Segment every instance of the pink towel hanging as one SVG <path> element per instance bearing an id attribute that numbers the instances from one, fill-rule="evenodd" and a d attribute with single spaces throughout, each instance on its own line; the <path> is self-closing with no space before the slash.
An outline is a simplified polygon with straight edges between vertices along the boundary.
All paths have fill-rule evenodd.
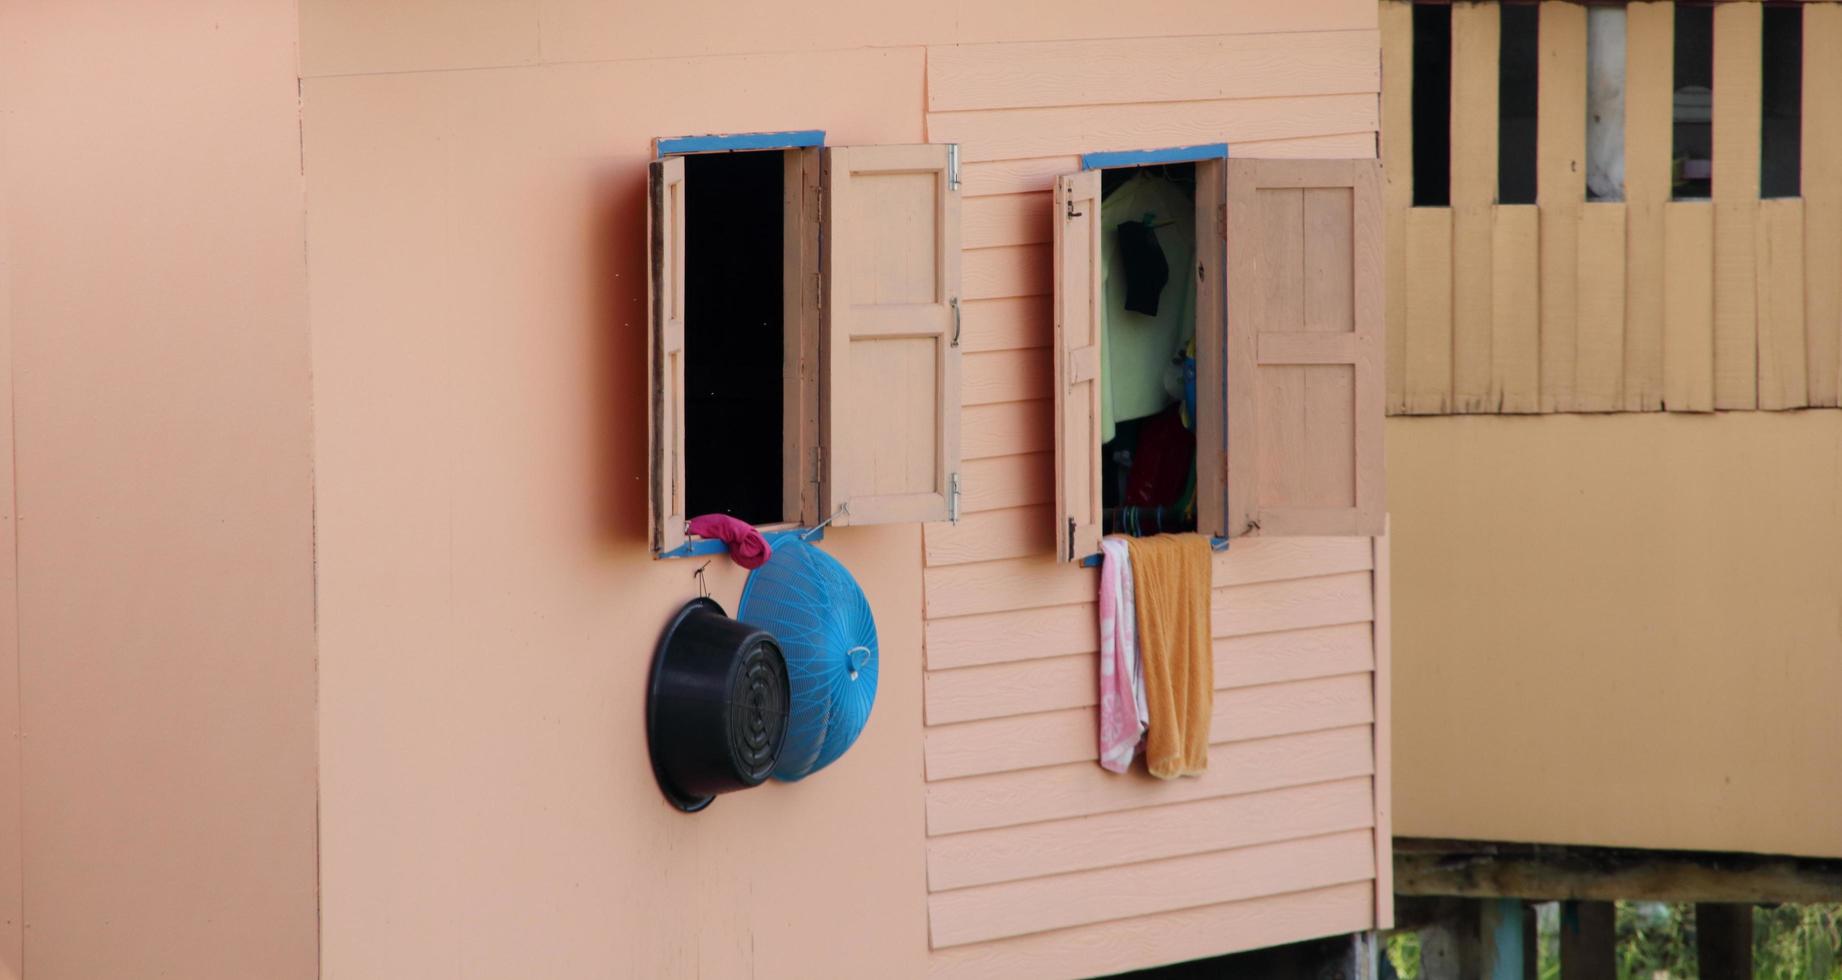
<path id="1" fill-rule="evenodd" d="M 1147 728 L 1148 712 L 1146 708 L 1136 636 L 1136 612 L 1130 563 L 1125 540 L 1114 537 L 1103 539 L 1099 597 L 1100 656 L 1099 661 L 1100 701 L 1099 754 L 1102 767 L 1121 774 L 1127 771 Z"/>

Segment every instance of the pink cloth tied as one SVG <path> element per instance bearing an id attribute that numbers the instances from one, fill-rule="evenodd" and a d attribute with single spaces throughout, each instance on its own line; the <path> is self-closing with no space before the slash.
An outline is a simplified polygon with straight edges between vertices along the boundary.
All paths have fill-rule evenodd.
<path id="1" fill-rule="evenodd" d="M 688 521 L 688 532 L 699 537 L 721 540 L 727 545 L 731 558 L 741 567 L 752 570 L 762 565 L 771 557 L 772 549 L 760 532 L 749 524 L 728 514 L 703 514 Z"/>

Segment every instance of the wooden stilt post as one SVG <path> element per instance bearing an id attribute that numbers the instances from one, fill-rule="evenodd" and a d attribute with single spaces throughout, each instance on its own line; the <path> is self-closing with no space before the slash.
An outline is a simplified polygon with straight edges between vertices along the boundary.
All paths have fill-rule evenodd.
<path id="1" fill-rule="evenodd" d="M 1560 943 L 1562 980 L 1616 980 L 1615 953 L 1615 903 L 1603 901 L 1568 901 L 1562 903 Z"/>
<path id="2" fill-rule="evenodd" d="M 1378 933 L 1371 931 L 1352 934 L 1350 938 L 1349 959 L 1341 975 L 1353 980 L 1378 980 L 1379 976 L 1380 942 Z"/>
<path id="3" fill-rule="evenodd" d="M 1523 903 L 1520 899 L 1500 898 L 1480 902 L 1479 941 L 1482 947 L 1481 961 L 1485 980 L 1524 980 L 1524 952 Z"/>
<path id="4" fill-rule="evenodd" d="M 1721 903 L 1703 903 L 1696 906 L 1697 953 L 1701 980 L 1752 980 L 1753 910 L 1752 905 Z"/>
<path id="5" fill-rule="evenodd" d="M 1425 980 L 1483 980 L 1485 967 L 1479 936 L 1479 900 L 1443 899 L 1438 901 L 1439 916 L 1420 929 L 1421 951 L 1421 977 Z"/>
<path id="6" fill-rule="evenodd" d="M 1421 977 L 1425 980 L 1525 980 L 1524 903 L 1518 899 L 1474 899 L 1440 898 L 1419 900 L 1400 924 L 1416 926 L 1421 940 Z"/>
<path id="7" fill-rule="evenodd" d="M 1522 980 L 1539 980 L 1539 937 L 1537 904 L 1532 902 L 1523 902 L 1521 910 L 1523 937 L 1522 960 Z"/>

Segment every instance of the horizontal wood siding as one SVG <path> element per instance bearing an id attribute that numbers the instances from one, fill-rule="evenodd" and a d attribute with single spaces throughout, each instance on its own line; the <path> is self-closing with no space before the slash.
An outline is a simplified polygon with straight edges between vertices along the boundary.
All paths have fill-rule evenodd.
<path id="1" fill-rule="evenodd" d="M 1157 859 L 1200 851 L 1219 850 L 1372 826 L 1374 822 L 1370 778 L 1359 777 L 1150 808 L 1115 812 L 935 838 L 928 843 L 929 886 L 944 890 Z"/>
<path id="2" fill-rule="evenodd" d="M 1236 950 L 1266 946 L 1274 935 L 1302 939 L 1363 930 L 1372 924 L 1372 886 L 1366 881 L 1113 921 L 1100 926 L 1087 926 L 1044 932 L 1009 940 L 949 948 L 934 955 L 936 976 L 996 980 L 1028 976 L 1093 976 L 1130 970 L 1147 963 L 1175 962 L 1201 958 L 1227 949 Z"/>
<path id="3" fill-rule="evenodd" d="M 936 948 L 1184 908 L 1372 879 L 1374 871 L 1373 836 L 1365 829 L 1052 876 L 933 893 L 930 899 L 930 931 Z"/>
<path id="4" fill-rule="evenodd" d="M 1832 53 L 1842 37 L 1842 2 L 1815 0 L 1798 5 L 1804 18 L 1801 198 L 1760 199 L 1762 6 L 1759 2 L 1720 3 L 1714 17 L 1712 200 L 1674 201 L 1672 149 L 1674 2 L 1637 0 L 1627 5 L 1623 201 L 1588 203 L 1585 189 L 1586 17 L 1584 4 L 1542 3 L 1537 205 L 1496 204 L 1498 4 L 1490 1 L 1453 6 L 1450 208 L 1412 206 L 1412 0 L 1380 0 L 1387 174 L 1388 411 L 1393 414 L 1774 410 L 1838 406 L 1842 394 L 1842 127 L 1826 98 L 1842 92 L 1842 70 Z"/>
<path id="5" fill-rule="evenodd" d="M 1209 772 L 1170 782 L 1101 770 L 1096 760 L 1096 571 L 1053 558 L 1050 195 L 1055 176 L 1079 169 L 1081 153 L 1227 142 L 1234 157 L 1373 157 L 1376 152 L 1381 33 L 1372 26 L 1353 30 L 930 47 L 928 61 L 928 140 L 960 142 L 964 201 L 964 494 L 960 522 L 925 528 L 925 752 L 931 940 L 941 976 L 1071 975 L 1110 972 L 1370 927 L 1374 923 L 1378 833 L 1375 659 L 1375 542 L 1365 538 L 1257 539 L 1239 542 L 1212 561 L 1216 699 Z"/>

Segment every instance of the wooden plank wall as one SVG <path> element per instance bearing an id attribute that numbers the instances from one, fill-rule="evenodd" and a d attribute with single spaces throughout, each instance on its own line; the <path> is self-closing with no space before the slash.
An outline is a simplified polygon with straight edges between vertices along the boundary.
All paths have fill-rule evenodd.
<path id="1" fill-rule="evenodd" d="M 1378 538 L 1270 539 L 1240 543 L 1214 561 L 1216 693 L 1211 769 L 1205 777 L 1168 782 L 1104 772 L 1096 760 L 1096 572 L 1054 560 L 1052 542 L 1050 186 L 1054 175 L 1078 169 L 1080 153 L 1228 141 L 1233 156 L 1368 157 L 1376 154 L 1380 35 L 1363 11 L 1340 10 L 1310 32 L 936 47 L 928 51 L 928 139 L 962 144 L 964 262 L 964 510 L 960 523 L 925 528 L 925 703 L 930 940 L 938 973 L 951 976 L 1095 974 L 1369 928 L 1377 922 L 1377 868 L 1387 868 L 1385 799 L 1374 792 L 1378 761 L 1375 621 Z"/>
<path id="2" fill-rule="evenodd" d="M 1412 2 L 1381 0 L 1383 155 L 1388 168 L 1388 409 L 1391 414 L 1764 410 L 1837 406 L 1842 400 L 1842 118 L 1827 109 L 1842 92 L 1842 62 L 1825 54 L 1842 45 L 1842 3 L 1804 2 L 1802 198 L 1760 200 L 1761 5 L 1753 0 L 1726 0 L 1715 7 L 1713 198 L 1699 201 L 1671 200 L 1671 135 L 1674 2 L 1627 3 L 1624 201 L 1588 203 L 1585 192 L 1586 18 L 1583 5 L 1550 0 L 1541 3 L 1537 205 L 1496 203 L 1499 7 L 1494 1 L 1452 6 L 1451 206 L 1412 207 Z"/>

